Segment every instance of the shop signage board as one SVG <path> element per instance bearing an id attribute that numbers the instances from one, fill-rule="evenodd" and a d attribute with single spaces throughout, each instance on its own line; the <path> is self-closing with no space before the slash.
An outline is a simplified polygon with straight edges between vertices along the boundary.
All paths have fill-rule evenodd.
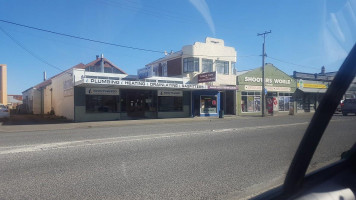
<path id="1" fill-rule="evenodd" d="M 294 92 L 297 84 L 295 79 L 288 75 L 271 64 L 266 64 L 265 69 L 265 78 L 264 80 L 266 88 L 269 92 L 277 91 L 286 92 Z M 248 85 L 246 89 L 248 90 L 261 91 L 263 92 L 262 89 L 253 88 L 252 86 L 262 86 L 263 79 L 262 78 L 262 70 L 261 68 L 257 68 L 255 69 L 247 72 L 237 76 L 237 83 L 243 87 L 245 87 L 245 85 Z M 245 88 L 241 88 L 242 90 Z"/>
<path id="2" fill-rule="evenodd" d="M 186 84 L 166 83 L 147 82 L 143 81 L 137 81 L 117 80 L 105 79 L 87 78 L 83 78 L 83 83 L 96 84 L 110 85 L 121 86 L 146 87 L 163 88 L 170 88 L 189 89 L 208 89 L 207 86 L 203 85 L 191 84 Z"/>
<path id="3" fill-rule="evenodd" d="M 265 86 L 265 88 L 267 91 L 276 92 L 290 92 L 291 90 L 291 88 L 289 87 L 279 87 L 269 86 Z M 247 91 L 260 91 L 262 90 L 262 86 L 249 85 L 245 85 L 244 88 Z"/>
<path id="4" fill-rule="evenodd" d="M 297 87 L 301 89 L 306 88 L 310 88 L 321 89 L 325 89 L 328 87 L 324 84 L 310 83 L 304 83 L 300 84 L 302 83 L 297 83 Z"/>
<path id="5" fill-rule="evenodd" d="M 208 86 L 208 89 L 221 90 L 238 90 L 238 86 Z"/>
<path id="6" fill-rule="evenodd" d="M 307 79 L 315 79 L 315 74 L 308 73 L 294 72 L 294 78 Z"/>
<path id="7" fill-rule="evenodd" d="M 183 96 L 183 91 L 171 90 L 158 90 L 158 96 Z"/>
<path id="8" fill-rule="evenodd" d="M 215 72 L 210 72 L 199 74 L 198 75 L 198 83 L 209 82 L 215 82 L 216 80 L 216 72 L 214 71 Z"/>
<path id="9" fill-rule="evenodd" d="M 119 95 L 119 89 L 115 89 L 99 88 L 86 88 L 86 95 Z"/>
<path id="10" fill-rule="evenodd" d="M 272 84 L 286 84 L 290 85 L 291 84 L 291 80 L 289 79 L 285 79 L 273 78 L 275 79 L 269 78 L 265 78 L 265 83 Z M 262 78 L 258 77 L 245 77 L 244 80 L 246 82 L 251 82 L 262 83 Z"/>

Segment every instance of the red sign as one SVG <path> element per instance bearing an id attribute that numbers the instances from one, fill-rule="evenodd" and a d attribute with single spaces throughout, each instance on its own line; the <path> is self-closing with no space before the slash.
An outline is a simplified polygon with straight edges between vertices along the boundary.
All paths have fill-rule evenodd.
<path id="1" fill-rule="evenodd" d="M 198 83 L 209 82 L 217 81 L 216 80 L 216 72 L 208 72 L 206 73 L 198 74 Z"/>

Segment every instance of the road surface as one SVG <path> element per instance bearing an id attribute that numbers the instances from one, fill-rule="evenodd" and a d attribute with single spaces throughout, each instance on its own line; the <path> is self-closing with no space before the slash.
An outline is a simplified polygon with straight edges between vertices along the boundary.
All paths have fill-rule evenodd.
<path id="1" fill-rule="evenodd" d="M 138 120 L 136 125 L 84 128 L 61 130 L 11 132 L 0 132 L 0 199 L 239 199 L 280 184 L 284 177 L 293 156 L 310 119 L 310 115 L 282 116 L 262 118 L 258 117 L 241 117 L 226 119 L 213 119 L 209 120 L 162 123 L 158 120 L 149 124 L 142 124 Z M 331 122 L 312 162 L 312 168 L 316 168 L 340 158 L 340 154 L 354 144 L 356 136 L 356 116 L 335 116 Z"/>

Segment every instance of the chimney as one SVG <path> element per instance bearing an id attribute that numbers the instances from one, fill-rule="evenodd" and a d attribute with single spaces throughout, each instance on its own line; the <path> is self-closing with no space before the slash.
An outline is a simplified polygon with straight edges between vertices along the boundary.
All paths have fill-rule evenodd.
<path id="1" fill-rule="evenodd" d="M 321 69 L 321 74 L 325 74 L 325 67 L 323 65 Z"/>
<path id="2" fill-rule="evenodd" d="M 96 60 L 100 59 L 99 58 L 99 55 L 96 55 Z"/>
<path id="3" fill-rule="evenodd" d="M 46 71 L 44 71 L 43 74 L 43 81 L 46 81 L 47 79 L 46 75 Z"/>
<path id="4" fill-rule="evenodd" d="M 100 64 L 101 72 L 104 73 L 104 56 L 105 55 L 101 54 L 101 60 Z"/>

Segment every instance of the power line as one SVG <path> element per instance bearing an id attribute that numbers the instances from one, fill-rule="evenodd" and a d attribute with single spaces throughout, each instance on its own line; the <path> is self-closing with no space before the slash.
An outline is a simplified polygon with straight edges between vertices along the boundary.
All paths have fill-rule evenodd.
<path id="1" fill-rule="evenodd" d="M 73 38 L 88 41 L 103 44 L 108 45 L 125 48 L 136 50 L 144 51 L 149 52 L 160 53 L 164 53 L 164 51 L 154 50 L 142 48 L 135 47 L 118 44 L 108 42 L 97 40 L 91 39 L 73 35 L 62 33 L 57 32 L 45 29 L 35 27 L 21 24 L 4 20 L 0 19 L 0 22 L 7 23 L 13 25 L 19 26 L 35 30 L 44 32 L 58 35 Z"/>
<path id="2" fill-rule="evenodd" d="M 15 39 L 12 35 L 7 32 L 1 27 L 0 26 L 0 30 L 14 42 L 20 47 L 35 58 L 47 65 L 52 67 L 62 72 L 65 71 L 60 68 L 50 63 L 46 60 L 42 58 L 36 54 L 34 53 L 23 45 L 22 43 Z"/>
<path id="3" fill-rule="evenodd" d="M 269 56 L 265 56 L 267 57 L 273 60 L 274 60 L 284 63 L 297 66 L 305 68 L 308 68 L 311 69 L 309 68 L 316 69 L 318 70 L 320 68 L 315 67 L 302 65 L 290 62 L 275 58 Z"/>

